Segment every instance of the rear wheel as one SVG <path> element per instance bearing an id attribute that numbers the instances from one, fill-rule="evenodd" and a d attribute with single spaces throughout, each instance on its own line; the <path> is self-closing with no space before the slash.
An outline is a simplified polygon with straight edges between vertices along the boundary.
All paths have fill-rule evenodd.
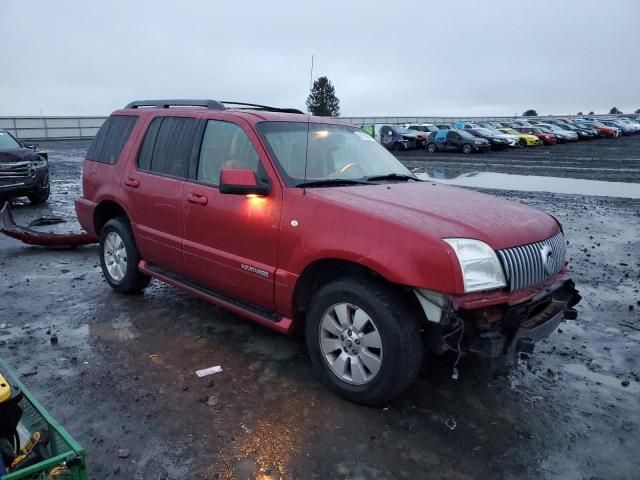
<path id="1" fill-rule="evenodd" d="M 436 145 L 433 143 L 429 143 L 427 146 L 427 151 L 430 153 L 435 153 L 437 150 Z"/>
<path id="2" fill-rule="evenodd" d="M 467 154 L 471 153 L 472 151 L 472 147 L 470 144 L 466 143 L 462 146 L 462 153 Z"/>
<path id="3" fill-rule="evenodd" d="M 113 289 L 121 293 L 135 293 L 144 289 L 150 283 L 150 277 L 141 273 L 138 269 L 140 257 L 129 223 L 125 218 L 116 218 L 108 221 L 103 228 L 100 234 L 100 257 L 103 274 L 106 280 Z"/>
<path id="4" fill-rule="evenodd" d="M 320 289 L 313 298 L 307 317 L 306 328 L 306 342 L 314 370 L 329 388 L 345 398 L 355 402 L 370 405 L 380 405 L 392 400 L 414 382 L 422 362 L 423 348 L 417 317 L 409 307 L 406 301 L 389 288 L 380 282 L 350 278 L 334 282 Z"/>

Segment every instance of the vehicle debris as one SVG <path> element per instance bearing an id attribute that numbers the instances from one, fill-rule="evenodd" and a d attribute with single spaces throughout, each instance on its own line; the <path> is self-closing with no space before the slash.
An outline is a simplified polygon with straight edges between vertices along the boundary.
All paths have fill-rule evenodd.
<path id="1" fill-rule="evenodd" d="M 44 226 L 54 225 L 67 222 L 62 217 L 50 216 L 44 216 L 36 219 L 32 221 L 28 224 L 29 227 L 33 227 Z"/>
<path id="2" fill-rule="evenodd" d="M 27 227 L 20 226 L 16 224 L 10 209 L 10 204 L 7 200 L 0 211 L 0 231 L 6 235 L 30 245 L 58 247 L 73 247 L 96 243 L 99 241 L 94 236 L 87 232 L 73 233 L 51 233 L 38 231 Z"/>
<path id="3" fill-rule="evenodd" d="M 222 371 L 222 367 L 220 366 L 216 366 L 208 368 L 199 370 L 195 372 L 197 376 L 201 378 L 212 374 L 217 373 Z"/>

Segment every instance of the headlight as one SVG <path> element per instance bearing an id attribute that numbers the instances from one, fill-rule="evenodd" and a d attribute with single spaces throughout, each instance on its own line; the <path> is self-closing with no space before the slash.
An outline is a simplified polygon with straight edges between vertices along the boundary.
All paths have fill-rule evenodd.
<path id="1" fill-rule="evenodd" d="M 43 159 L 33 162 L 33 167 L 36 168 L 43 168 L 47 167 L 47 161 Z"/>
<path id="2" fill-rule="evenodd" d="M 503 270 L 495 252 L 490 246 L 483 242 L 478 240 L 461 238 L 442 239 L 451 246 L 456 254 L 463 274 L 464 288 L 465 292 L 472 292 L 497 288 L 501 288 L 506 286 L 506 282 Z"/>
<path id="3" fill-rule="evenodd" d="M 475 140 L 475 142 L 474 140 L 475 144 L 481 144 L 484 142 L 480 140 Z"/>

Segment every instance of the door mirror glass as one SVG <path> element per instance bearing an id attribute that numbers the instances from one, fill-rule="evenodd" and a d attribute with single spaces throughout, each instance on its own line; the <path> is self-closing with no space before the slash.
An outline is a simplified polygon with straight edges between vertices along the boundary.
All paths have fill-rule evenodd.
<path id="1" fill-rule="evenodd" d="M 270 184 L 263 183 L 259 183 L 254 170 L 248 169 L 220 169 L 219 189 L 220 193 L 225 194 L 250 195 L 268 195 L 270 191 Z"/>

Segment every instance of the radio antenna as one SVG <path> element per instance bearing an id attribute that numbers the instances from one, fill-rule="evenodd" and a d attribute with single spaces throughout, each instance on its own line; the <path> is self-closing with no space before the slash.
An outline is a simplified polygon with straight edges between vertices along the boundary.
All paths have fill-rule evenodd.
<path id="1" fill-rule="evenodd" d="M 306 187 L 307 175 L 308 153 L 309 142 L 310 124 L 310 113 L 307 117 L 307 129 L 306 136 L 305 159 L 304 173 L 303 188 L 303 195 L 306 195 Z M 311 57 L 310 82 L 309 90 L 311 95 L 313 83 L 314 54 Z"/>
<path id="2" fill-rule="evenodd" d="M 304 171 L 303 190 L 303 195 L 306 195 L 307 169 L 308 161 L 309 135 L 310 131 L 310 115 L 311 117 L 310 113 L 307 117 L 307 127 L 306 136 L 305 159 Z"/>

